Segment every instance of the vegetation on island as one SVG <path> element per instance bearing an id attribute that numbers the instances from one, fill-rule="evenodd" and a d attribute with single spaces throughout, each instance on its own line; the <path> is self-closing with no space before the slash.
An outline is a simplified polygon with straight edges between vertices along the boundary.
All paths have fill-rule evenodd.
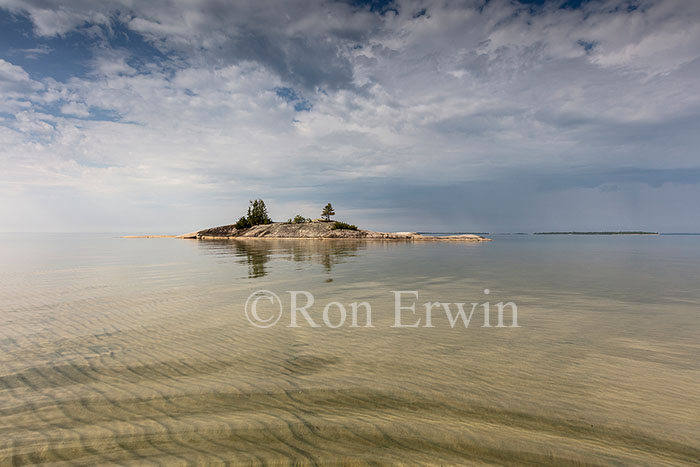
<path id="1" fill-rule="evenodd" d="M 290 224 L 298 224 L 309 223 L 313 222 L 311 218 L 306 218 L 303 216 L 299 214 L 298 214 L 293 218 L 291 218 L 285 223 Z"/>
<path id="2" fill-rule="evenodd" d="M 274 223 L 269 216 L 265 202 L 260 198 L 255 200 L 250 200 L 247 215 L 240 217 L 234 225 L 235 229 L 240 230 L 247 229 L 257 225 L 264 225 Z M 321 221 L 326 222 L 331 222 L 331 216 L 336 215 L 335 211 L 331 203 L 327 203 L 322 210 L 322 219 L 315 221 L 300 214 L 295 215 L 295 217 L 287 220 L 286 224 L 301 224 L 317 222 Z M 358 230 L 357 226 L 352 224 L 336 221 L 331 226 L 331 230 Z"/>
<path id="3" fill-rule="evenodd" d="M 337 230 L 341 229 L 350 230 L 358 230 L 358 228 L 356 225 L 350 224 L 343 222 L 335 221 L 337 222 L 334 222 L 331 228 L 331 230 Z"/>
<path id="4" fill-rule="evenodd" d="M 272 223 L 272 221 L 268 214 L 266 206 L 262 199 L 258 199 L 254 200 L 251 200 L 248 208 L 247 216 L 243 216 L 236 222 L 235 227 L 237 229 L 245 229 L 257 225 L 268 224 Z"/>

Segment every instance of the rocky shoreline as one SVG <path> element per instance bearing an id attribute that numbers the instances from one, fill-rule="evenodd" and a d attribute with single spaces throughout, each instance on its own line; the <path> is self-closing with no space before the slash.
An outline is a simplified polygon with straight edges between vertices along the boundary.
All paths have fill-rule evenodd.
<path id="1" fill-rule="evenodd" d="M 333 222 L 310 222 L 306 223 L 275 223 L 259 225 L 244 229 L 236 229 L 234 225 L 224 225 L 177 236 L 179 238 L 208 240 L 213 239 L 256 239 L 260 238 L 277 239 L 345 239 L 428 241 L 451 241 L 478 242 L 491 241 L 491 239 L 477 235 L 468 234 L 464 235 L 436 236 L 423 235 L 413 232 L 398 232 L 394 233 L 378 232 L 368 230 L 334 229 Z"/>

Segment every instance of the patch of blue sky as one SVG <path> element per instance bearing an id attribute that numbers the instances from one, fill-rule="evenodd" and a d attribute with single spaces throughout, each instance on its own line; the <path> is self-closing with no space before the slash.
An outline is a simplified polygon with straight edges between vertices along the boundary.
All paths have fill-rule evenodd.
<path id="1" fill-rule="evenodd" d="M 399 14 L 399 10 L 397 5 L 391 0 L 350 0 L 346 2 L 356 7 L 363 8 L 369 8 L 369 11 L 379 13 L 380 15 L 384 15 L 390 11 L 395 13 L 397 15 Z"/>
<path id="2" fill-rule="evenodd" d="M 107 28 L 104 24 L 98 26 L 102 34 L 86 31 L 95 24 L 87 24 L 76 30 L 59 36 L 45 37 L 35 36 L 30 18 L 19 14 L 13 14 L 0 8 L 0 57 L 23 68 L 34 79 L 52 78 L 58 81 L 66 81 L 72 77 L 89 78 L 92 60 L 103 50 L 102 46 L 108 45 L 110 49 L 128 51 L 127 64 L 138 71 L 144 71 L 148 64 L 157 63 L 161 72 L 176 68 L 173 64 L 177 62 L 177 57 L 167 56 L 138 33 L 131 30 L 123 23 L 114 19 Z"/>
<path id="3" fill-rule="evenodd" d="M 63 112 L 63 108 L 68 102 L 61 100 L 46 104 L 34 102 L 32 105 L 34 111 L 60 118 L 69 118 L 90 121 L 103 121 L 127 123 L 123 121 L 122 116 L 114 110 L 91 106 L 87 108 L 89 115 L 83 115 L 82 113 L 76 114 L 68 112 Z"/>
<path id="4" fill-rule="evenodd" d="M 554 5 L 562 9 L 571 9 L 573 10 L 581 8 L 587 4 L 592 3 L 597 1 L 601 3 L 600 0 L 516 0 L 521 4 L 530 6 L 532 12 L 535 7 L 550 5 Z M 631 12 L 637 10 L 640 6 L 638 0 L 628 0 L 626 1 L 622 1 L 610 10 L 611 13 L 624 10 L 624 11 Z M 489 0 L 485 0 L 486 4 Z"/>
<path id="5" fill-rule="evenodd" d="M 274 89 L 277 95 L 277 96 L 283 99 L 287 102 L 293 104 L 295 111 L 299 112 L 306 111 L 310 111 L 313 107 L 311 103 L 306 99 L 299 95 L 293 88 L 285 87 L 278 87 Z"/>
<path id="6" fill-rule="evenodd" d="M 110 25 L 108 36 L 110 47 L 116 50 L 124 50 L 130 53 L 127 64 L 138 71 L 143 71 L 147 65 L 155 63 L 159 65 L 159 71 L 168 70 L 175 67 L 169 67 L 169 62 L 176 63 L 178 57 L 170 53 L 166 55 L 150 42 L 145 39 L 142 35 L 128 28 L 126 24 L 117 20 L 113 20 Z"/>
<path id="7" fill-rule="evenodd" d="M 584 50 L 587 54 L 591 52 L 596 46 L 596 42 L 592 41 L 578 40 L 577 42 Z"/>
<path id="8" fill-rule="evenodd" d="M 35 37 L 31 20 L 21 15 L 14 15 L 0 8 L 0 57 L 14 64 L 22 67 L 33 79 L 52 78 L 58 81 L 64 81 L 74 76 L 85 76 L 89 71 L 89 62 L 93 56 L 90 46 L 94 40 L 81 34 L 69 33 L 62 37 Z M 40 49 L 44 52 L 37 53 Z"/>

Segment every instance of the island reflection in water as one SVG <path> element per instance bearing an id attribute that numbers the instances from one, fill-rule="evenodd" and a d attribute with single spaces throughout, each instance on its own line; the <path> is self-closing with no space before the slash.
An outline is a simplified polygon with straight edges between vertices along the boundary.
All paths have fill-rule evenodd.
<path id="1" fill-rule="evenodd" d="M 247 264 L 249 268 L 248 278 L 259 278 L 267 276 L 269 272 L 267 265 L 271 260 L 283 260 L 321 264 L 327 273 L 331 273 L 334 265 L 342 263 L 353 257 L 358 257 L 358 250 L 367 250 L 367 242 L 354 240 L 264 239 L 257 238 L 245 240 L 200 240 L 197 245 L 207 254 L 220 255 L 227 257 L 234 256 L 241 264 Z"/>

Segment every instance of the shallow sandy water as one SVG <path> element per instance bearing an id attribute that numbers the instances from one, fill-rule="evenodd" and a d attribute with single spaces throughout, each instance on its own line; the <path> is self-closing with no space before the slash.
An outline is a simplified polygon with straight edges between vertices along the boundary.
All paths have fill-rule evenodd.
<path id="1" fill-rule="evenodd" d="M 679 465 L 700 463 L 700 339 L 699 308 L 700 238 L 498 238 L 490 244 L 433 244 L 284 241 L 210 242 L 169 239 L 120 239 L 115 236 L 31 236 L 4 238 L 0 250 L 0 465 L 114 463 L 143 465 L 235 462 L 242 464 L 426 464 L 563 465 L 572 464 Z M 254 327 L 245 319 L 244 302 L 259 288 L 276 292 L 288 306 L 288 290 L 309 290 L 321 306 L 311 307 L 311 315 L 319 322 L 323 303 L 365 301 L 372 305 L 372 328 L 285 327 L 285 319 L 267 330 Z M 394 328 L 394 290 L 417 290 L 420 302 L 517 302 L 520 328 L 482 328 L 480 314 L 468 326 L 451 327 L 444 313 L 433 312 L 433 328 Z"/>

